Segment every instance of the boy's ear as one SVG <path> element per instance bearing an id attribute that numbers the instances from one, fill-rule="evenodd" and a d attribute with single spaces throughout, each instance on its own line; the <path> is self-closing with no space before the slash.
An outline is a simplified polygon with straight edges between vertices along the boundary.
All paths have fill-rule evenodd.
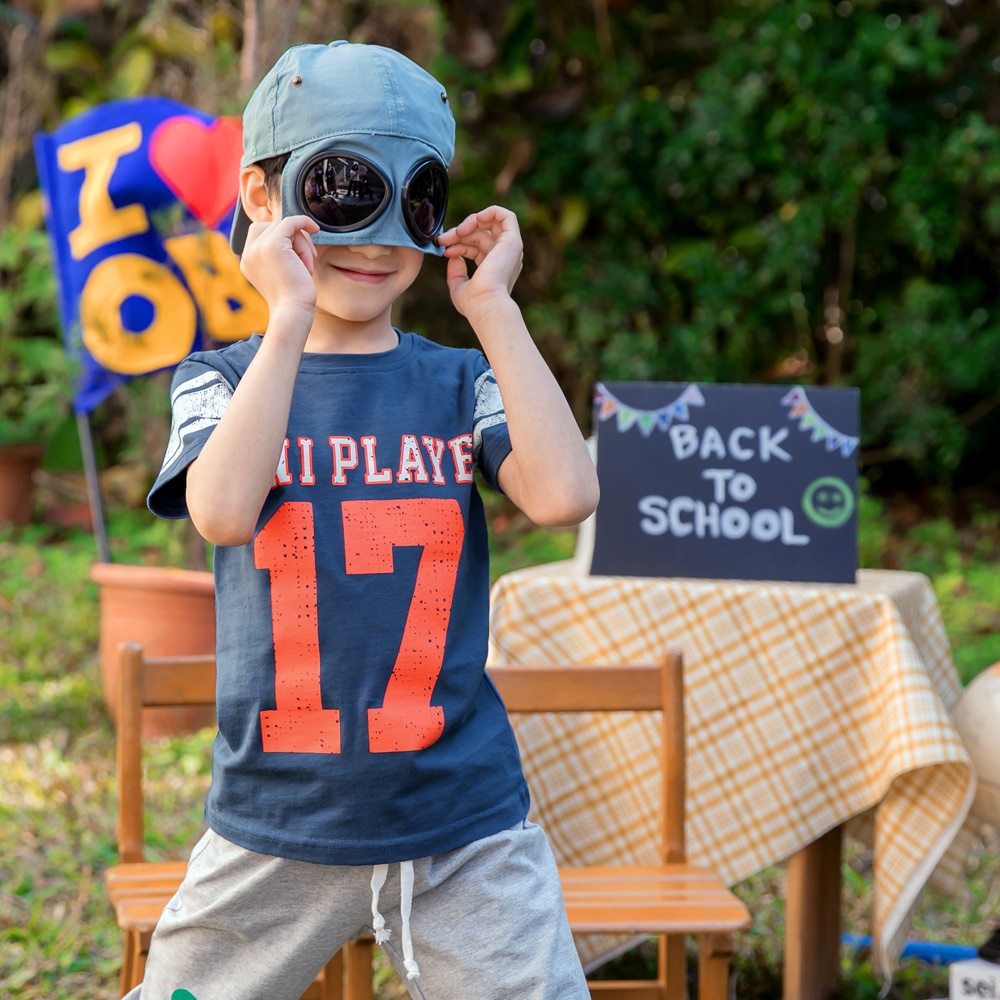
<path id="1" fill-rule="evenodd" d="M 251 222 L 262 222 L 271 221 L 280 216 L 280 203 L 277 207 L 277 215 L 275 215 L 275 207 L 271 202 L 263 169 L 257 165 L 252 165 L 240 169 L 240 194 L 243 207 Z"/>

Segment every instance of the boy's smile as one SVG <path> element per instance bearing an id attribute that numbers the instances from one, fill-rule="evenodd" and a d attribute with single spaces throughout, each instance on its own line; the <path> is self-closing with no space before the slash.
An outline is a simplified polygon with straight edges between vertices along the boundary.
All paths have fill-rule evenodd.
<path id="1" fill-rule="evenodd" d="M 317 315 L 356 324 L 371 324 L 373 328 L 391 330 L 391 310 L 396 299 L 413 283 L 419 272 L 425 255 L 412 247 L 373 245 L 322 245 L 317 247 L 318 254 L 315 265 L 314 278 L 317 290 Z"/>
<path id="2" fill-rule="evenodd" d="M 391 271 L 370 270 L 355 268 L 350 268 L 338 265 L 334 265 L 336 269 L 350 279 L 363 283 L 378 284 L 388 279 L 392 273 Z"/>

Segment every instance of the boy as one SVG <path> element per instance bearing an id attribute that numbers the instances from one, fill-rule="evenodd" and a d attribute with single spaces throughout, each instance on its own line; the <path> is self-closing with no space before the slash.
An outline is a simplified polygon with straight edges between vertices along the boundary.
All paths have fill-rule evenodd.
<path id="1" fill-rule="evenodd" d="M 193 851 L 184 883 L 164 912 L 151 946 L 145 982 L 130 997 L 165 1000 L 186 990 L 198 1000 L 295 1000 L 344 940 L 370 927 L 416 997 L 579 1000 L 589 996 L 562 907 L 557 874 L 544 834 L 526 820 L 528 796 L 505 709 L 484 673 L 488 620 L 486 520 L 472 480 L 474 467 L 540 525 L 577 524 L 597 506 L 596 473 L 569 408 L 532 342 L 510 292 L 521 266 L 521 239 L 512 213 L 491 207 L 442 232 L 455 123 L 441 84 L 392 49 L 338 42 L 289 49 L 257 88 L 245 110 L 239 206 L 231 238 L 244 272 L 270 305 L 267 335 L 187 359 L 173 377 L 171 439 L 148 505 L 162 517 L 188 516 L 215 549 L 219 731 L 206 810 L 208 831 Z M 416 277 L 425 254 L 445 255 L 451 300 L 474 328 L 486 353 L 445 348 L 391 326 L 391 305 Z"/>

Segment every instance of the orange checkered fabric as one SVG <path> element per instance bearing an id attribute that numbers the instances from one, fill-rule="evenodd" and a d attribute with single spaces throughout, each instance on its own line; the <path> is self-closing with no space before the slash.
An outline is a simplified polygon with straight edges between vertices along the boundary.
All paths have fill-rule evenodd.
<path id="1" fill-rule="evenodd" d="M 729 885 L 788 857 L 829 830 L 865 813 L 874 848 L 873 958 L 884 975 L 894 968 L 905 937 L 908 914 L 936 865 L 944 886 L 961 885 L 962 852 L 972 843 L 963 827 L 974 790 L 974 769 L 948 713 L 962 693 L 933 591 L 922 574 L 860 570 L 856 586 L 587 576 L 568 562 L 511 572 L 497 580 L 492 593 L 490 664 L 558 662 L 655 662 L 669 646 L 684 655 L 688 766 L 687 821 L 689 863 L 713 867 Z M 560 864 L 654 863 L 658 801 L 656 735 L 652 721 L 627 712 L 608 716 L 541 716 L 514 720 L 533 797 L 533 815 L 545 826 Z M 592 965 L 622 948 L 621 939 L 590 935 L 579 941 L 585 964 Z"/>

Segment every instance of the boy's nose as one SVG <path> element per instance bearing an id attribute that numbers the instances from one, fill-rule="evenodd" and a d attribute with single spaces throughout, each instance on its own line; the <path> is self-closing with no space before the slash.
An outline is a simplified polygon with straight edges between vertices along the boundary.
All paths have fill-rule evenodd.
<path id="1" fill-rule="evenodd" d="M 390 246 L 371 244 L 369 245 L 349 245 L 349 249 L 353 252 L 358 253 L 371 260 L 390 254 L 393 250 Z"/>

